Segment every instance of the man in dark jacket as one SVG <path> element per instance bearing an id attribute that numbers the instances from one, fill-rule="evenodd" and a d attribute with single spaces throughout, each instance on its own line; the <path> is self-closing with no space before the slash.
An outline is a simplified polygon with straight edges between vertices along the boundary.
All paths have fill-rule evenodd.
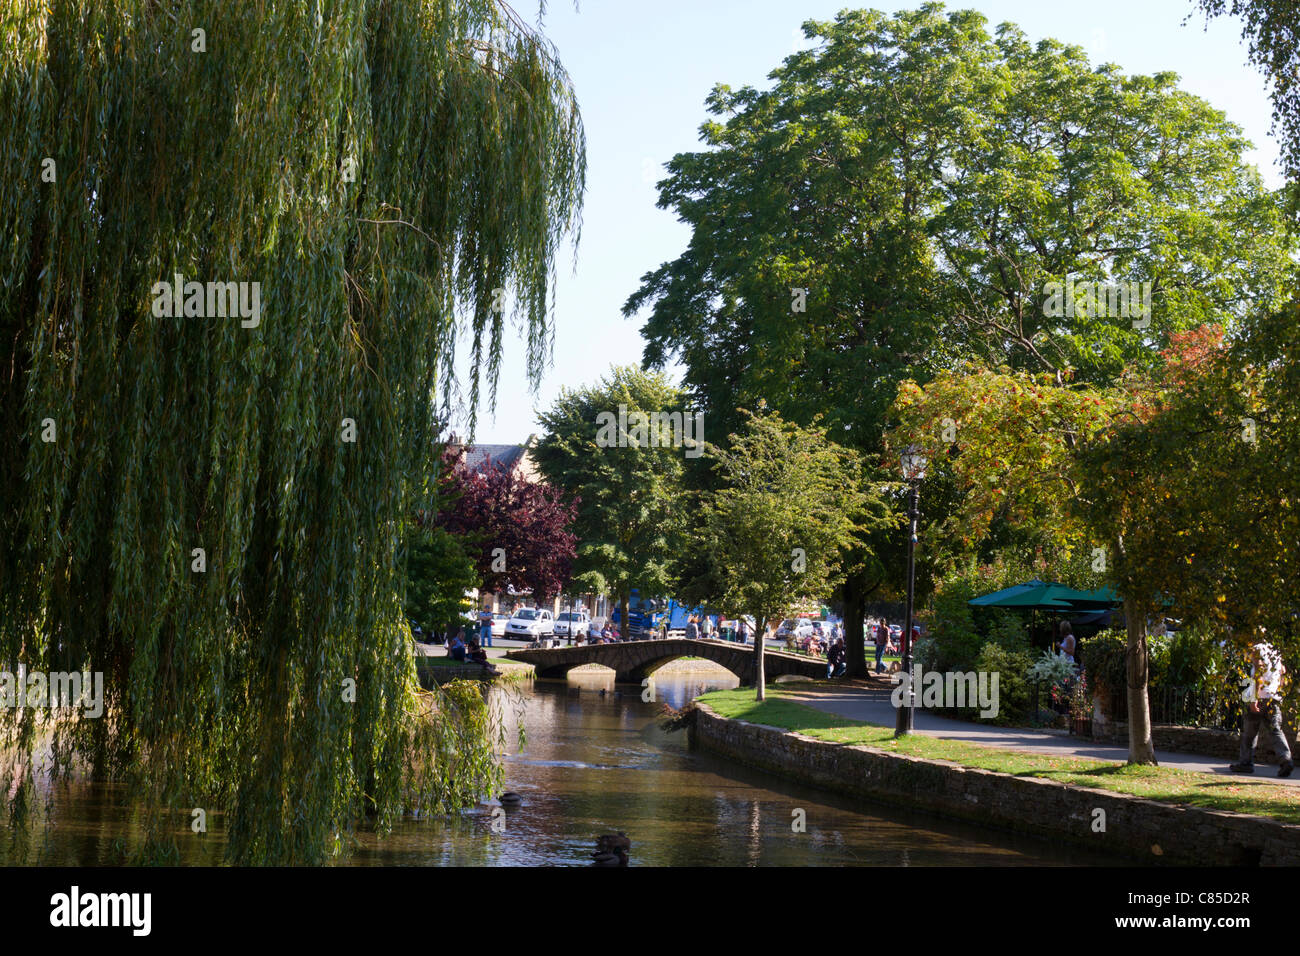
<path id="1" fill-rule="evenodd" d="M 843 675 L 846 669 L 846 650 L 842 639 L 837 639 L 828 650 L 828 678 L 839 677 Z"/>

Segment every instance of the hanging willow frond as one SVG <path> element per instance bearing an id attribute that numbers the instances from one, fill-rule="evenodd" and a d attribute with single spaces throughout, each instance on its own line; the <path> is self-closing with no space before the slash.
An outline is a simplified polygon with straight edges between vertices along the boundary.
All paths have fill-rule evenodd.
<path id="1" fill-rule="evenodd" d="M 319 862 L 364 813 L 385 823 L 407 808 L 453 807 L 472 799 L 493 767 L 484 734 L 464 735 L 446 719 L 482 729 L 471 698 L 447 698 L 432 721 L 421 716 L 398 592 L 405 518 L 421 503 L 438 414 L 451 402 L 457 330 L 471 343 L 470 408 L 478 407 L 481 377 L 495 390 L 504 322 L 494 290 L 507 289 L 534 349 L 547 341 L 557 247 L 577 231 L 585 174 L 585 137 L 571 85 L 552 47 L 506 6 L 483 0 L 0 0 L 0 564 L 0 669 L 103 671 L 106 716 L 43 724 L 32 709 L 0 711 L 0 744 L 21 784 L 11 806 L 28 806 L 35 751 L 49 743 L 58 773 L 76 765 L 132 782 L 149 805 L 150 840 L 173 841 L 169 811 L 204 806 L 228 811 L 230 858 L 243 862 Z M 260 318 L 154 316 L 155 287 L 179 274 L 187 281 L 260 284 Z M 446 758 L 439 773 L 406 771 L 426 743 Z M 355 422 L 356 442 L 344 442 L 344 418 Z M 347 678 L 357 681 L 355 703 L 341 693 Z M 192 570 L 197 548 L 206 552 L 206 571 Z"/>

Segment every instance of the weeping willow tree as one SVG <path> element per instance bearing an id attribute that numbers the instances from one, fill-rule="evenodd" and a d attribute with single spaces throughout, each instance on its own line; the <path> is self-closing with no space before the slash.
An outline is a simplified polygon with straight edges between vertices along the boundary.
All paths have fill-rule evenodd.
<path id="1" fill-rule="evenodd" d="M 555 256 L 566 239 L 578 237 L 586 145 L 572 87 L 551 45 L 500 2 L 482 0 L 0 0 L 0 503 L 0 670 L 103 672 L 105 713 L 9 707 L 0 713 L 9 765 L 0 782 L 18 819 L 32 806 L 38 763 L 57 776 L 72 769 L 127 783 L 143 802 L 149 845 L 173 848 L 196 806 L 226 813 L 229 858 L 238 862 L 317 862 L 340 850 L 351 828 L 367 817 L 386 828 L 402 811 L 460 806 L 480 792 L 492 756 L 481 700 L 443 695 L 431 720 L 415 681 L 399 595 L 406 519 L 422 503 L 436 421 L 463 390 L 452 375 L 457 336 L 472 359 L 467 402 L 477 408 L 481 380 L 494 390 L 504 321 L 518 320 L 534 350 L 550 343 Z M 184 299 L 169 310 L 161 286 L 178 283 Z M 234 284 L 196 296 L 189 282 Z"/>

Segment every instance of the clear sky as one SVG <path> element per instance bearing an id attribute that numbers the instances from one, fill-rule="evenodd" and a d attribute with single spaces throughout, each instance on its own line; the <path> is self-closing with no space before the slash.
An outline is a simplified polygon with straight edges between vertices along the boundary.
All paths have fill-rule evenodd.
<path id="1" fill-rule="evenodd" d="M 892 13 L 921 3 L 849 3 L 844 0 L 582 0 L 578 11 L 569 0 L 550 0 L 544 27 L 574 81 L 588 137 L 588 180 L 582 240 L 574 262 L 566 252 L 560 264 L 554 355 L 536 397 L 528 392 L 525 347 L 518 333 L 507 338 L 495 413 L 482 408 L 475 437 L 480 443 L 518 443 L 539 430 L 534 410 L 549 406 L 562 387 L 594 383 L 615 363 L 641 362 L 640 319 L 622 319 L 620 308 L 643 274 L 680 254 L 690 235 L 671 211 L 657 209 L 655 185 L 673 154 L 699 149 L 698 128 L 706 117 L 703 100 L 716 83 L 764 86 L 767 75 L 804 41 L 799 26 L 807 19 L 830 20 L 840 9 L 875 6 Z M 1207 24 L 1193 9 L 1192 0 L 973 0 L 946 6 L 980 10 L 993 26 L 1006 21 L 1017 23 L 1031 39 L 1051 37 L 1085 47 L 1094 62 L 1114 62 L 1129 74 L 1171 70 L 1181 75 L 1183 88 L 1209 101 L 1241 127 L 1257 148 L 1249 157 L 1272 187 L 1280 184 L 1265 78 L 1248 65 L 1239 22 L 1225 17 Z M 537 15 L 532 0 L 516 0 L 515 7 L 525 18 Z"/>

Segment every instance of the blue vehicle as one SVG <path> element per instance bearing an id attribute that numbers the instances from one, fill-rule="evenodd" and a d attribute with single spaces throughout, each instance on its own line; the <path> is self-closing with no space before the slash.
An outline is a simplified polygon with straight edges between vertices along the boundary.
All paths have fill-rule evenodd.
<path id="1" fill-rule="evenodd" d="M 659 629 L 666 620 L 668 632 L 684 632 L 690 616 L 703 617 L 704 612 L 702 608 L 683 605 L 670 598 L 662 598 L 646 600 L 640 597 L 637 591 L 633 589 L 629 598 L 629 615 L 630 630 L 633 635 L 639 633 L 647 635 Z M 620 625 L 621 609 L 615 608 L 611 614 L 611 621 L 616 626 Z"/>

